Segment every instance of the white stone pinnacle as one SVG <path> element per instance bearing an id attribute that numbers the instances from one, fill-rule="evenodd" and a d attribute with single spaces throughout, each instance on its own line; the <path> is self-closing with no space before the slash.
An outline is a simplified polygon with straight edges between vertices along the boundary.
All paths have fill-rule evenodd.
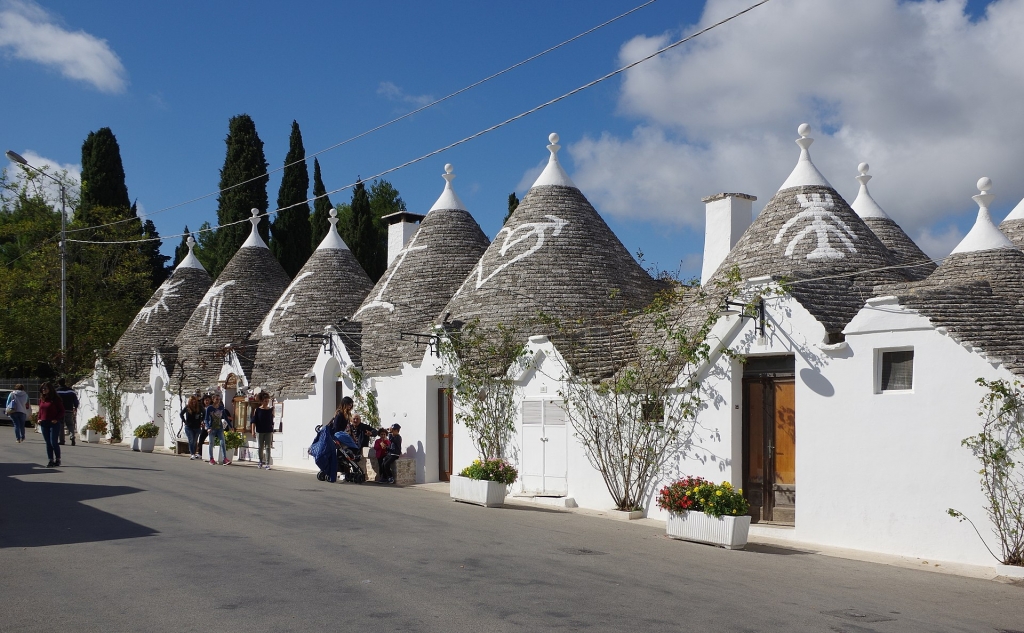
<path id="1" fill-rule="evenodd" d="M 260 213 L 258 209 L 254 208 L 250 210 L 252 217 L 248 219 L 252 225 L 251 234 L 243 244 L 242 248 L 250 247 L 263 248 L 268 248 L 266 244 L 260 236 L 258 232 L 257 227 L 260 221 Z"/>
<path id="2" fill-rule="evenodd" d="M 885 212 L 876 202 L 870 194 L 867 187 L 867 183 L 873 177 L 868 173 L 869 167 L 867 162 L 863 162 L 858 165 L 858 171 L 861 173 L 855 178 L 860 184 L 860 188 L 857 197 L 851 205 L 851 207 L 862 219 L 877 218 L 888 219 L 889 217 Z"/>
<path id="3" fill-rule="evenodd" d="M 831 187 L 831 185 L 817 169 L 810 159 L 809 148 L 814 140 L 809 135 L 811 131 L 809 124 L 803 123 L 797 128 L 801 138 L 795 141 L 802 150 L 796 166 L 779 190 L 800 186 L 820 186 Z"/>
<path id="4" fill-rule="evenodd" d="M 951 254 L 983 251 L 1004 248 L 1016 248 L 1012 242 L 996 227 L 991 218 L 988 207 L 995 196 L 989 192 L 992 187 L 992 182 L 987 176 L 978 180 L 977 185 L 980 193 L 972 197 L 979 207 L 977 218 L 973 227 L 961 242 L 953 250 Z"/>
<path id="5" fill-rule="evenodd" d="M 561 147 L 558 143 L 560 136 L 556 133 L 551 133 L 548 138 L 550 144 L 546 146 L 550 153 L 548 164 L 534 183 L 531 188 L 534 187 L 548 185 L 554 185 L 578 188 L 563 169 L 558 160 L 557 153 Z"/>
<path id="6" fill-rule="evenodd" d="M 197 268 L 195 269 L 206 270 L 193 253 L 194 247 L 196 243 L 193 237 L 189 235 L 186 240 L 186 244 L 188 248 L 188 253 L 181 261 L 176 268 Z"/>
<path id="7" fill-rule="evenodd" d="M 451 163 L 447 163 L 444 167 L 445 173 L 441 176 L 446 182 L 444 189 L 439 197 L 429 211 L 444 209 L 450 209 L 467 210 L 452 186 L 452 181 L 457 177 L 454 173 L 454 169 Z"/>
<path id="8" fill-rule="evenodd" d="M 341 237 L 337 230 L 336 225 L 338 221 L 336 209 L 332 208 L 329 212 L 330 217 L 328 219 L 330 226 L 327 233 L 324 238 L 318 246 L 316 250 L 326 250 L 330 249 L 339 250 L 349 250 L 347 245 Z"/>

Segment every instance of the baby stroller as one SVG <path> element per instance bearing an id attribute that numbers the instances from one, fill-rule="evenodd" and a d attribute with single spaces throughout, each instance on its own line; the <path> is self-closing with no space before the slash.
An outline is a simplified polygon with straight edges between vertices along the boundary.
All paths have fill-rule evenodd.
<path id="1" fill-rule="evenodd" d="M 329 427 L 318 426 L 316 438 L 310 452 L 320 470 L 317 474 L 318 480 L 336 482 L 338 472 L 343 473 L 345 482 L 362 483 L 366 481 L 365 473 L 359 464 L 362 458 L 359 445 L 345 432 L 338 432 L 331 435 Z"/>

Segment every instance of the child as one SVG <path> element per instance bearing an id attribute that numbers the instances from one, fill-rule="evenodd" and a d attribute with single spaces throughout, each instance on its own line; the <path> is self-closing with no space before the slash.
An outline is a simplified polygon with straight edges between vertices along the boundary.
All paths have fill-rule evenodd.
<path id="1" fill-rule="evenodd" d="M 401 456 L 402 448 L 402 439 L 400 435 L 401 426 L 398 424 L 393 424 L 390 429 L 389 445 L 387 449 L 387 453 L 384 458 L 381 465 L 383 482 L 394 484 L 396 480 L 396 474 L 394 464 Z"/>
<path id="2" fill-rule="evenodd" d="M 373 447 L 375 454 L 377 475 L 374 482 L 380 482 L 384 481 L 381 463 L 387 452 L 390 442 L 388 439 L 388 429 L 382 428 L 377 431 L 378 437 L 374 443 Z"/>

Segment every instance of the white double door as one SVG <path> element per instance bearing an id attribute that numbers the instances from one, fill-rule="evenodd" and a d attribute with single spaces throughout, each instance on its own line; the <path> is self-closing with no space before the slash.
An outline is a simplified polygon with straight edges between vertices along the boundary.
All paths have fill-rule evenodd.
<path id="1" fill-rule="evenodd" d="M 535 494 L 539 496 L 565 496 L 567 492 L 567 440 L 566 417 L 562 401 L 557 399 L 525 400 L 522 404 L 522 469 L 521 476 L 524 492 Z"/>

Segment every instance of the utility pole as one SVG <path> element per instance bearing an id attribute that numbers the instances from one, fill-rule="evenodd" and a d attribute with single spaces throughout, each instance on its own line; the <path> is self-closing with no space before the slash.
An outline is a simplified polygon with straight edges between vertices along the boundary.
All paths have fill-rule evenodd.
<path id="1" fill-rule="evenodd" d="M 32 165 L 25 158 L 8 149 L 5 156 L 11 161 L 31 169 L 55 182 L 60 189 L 61 201 L 61 237 L 59 245 L 61 268 L 61 292 L 60 296 L 61 314 L 61 328 L 60 361 L 62 373 L 65 365 L 67 343 L 66 326 L 67 320 L 66 297 L 66 191 L 64 183 L 55 177 Z"/>

